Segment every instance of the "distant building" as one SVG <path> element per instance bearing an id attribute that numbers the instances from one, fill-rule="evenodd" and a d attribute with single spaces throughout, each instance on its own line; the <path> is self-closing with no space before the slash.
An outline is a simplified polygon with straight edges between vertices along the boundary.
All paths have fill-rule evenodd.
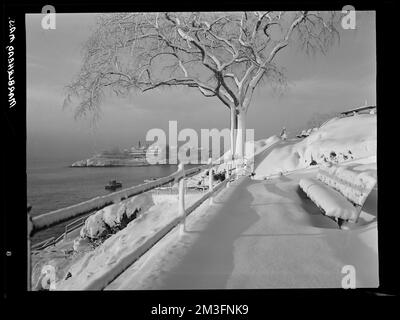
<path id="1" fill-rule="evenodd" d="M 151 144 L 144 143 L 146 144 L 142 145 L 139 139 L 138 144 L 138 146 L 136 147 L 131 147 L 129 152 L 132 157 L 135 158 L 145 158 L 146 156 L 147 150 L 149 149 L 150 145 Z"/>
<path id="2" fill-rule="evenodd" d="M 346 111 L 340 113 L 340 116 L 344 117 L 352 115 L 354 115 L 362 113 L 366 113 L 375 114 L 376 112 L 376 106 L 363 106 L 358 108 L 357 108 Z"/>

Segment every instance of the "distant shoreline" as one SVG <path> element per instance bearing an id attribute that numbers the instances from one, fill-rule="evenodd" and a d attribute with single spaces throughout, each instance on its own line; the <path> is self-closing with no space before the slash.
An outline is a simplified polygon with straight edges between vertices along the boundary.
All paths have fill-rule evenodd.
<path id="1" fill-rule="evenodd" d="M 85 165 L 85 166 L 70 165 L 67 167 L 74 168 L 101 168 L 120 167 L 137 167 L 152 166 L 165 165 L 169 165 L 167 164 L 158 164 L 154 165 L 150 164 L 124 164 L 126 165 L 121 164 L 117 164 L 115 165 L 88 165 L 90 166 Z"/>

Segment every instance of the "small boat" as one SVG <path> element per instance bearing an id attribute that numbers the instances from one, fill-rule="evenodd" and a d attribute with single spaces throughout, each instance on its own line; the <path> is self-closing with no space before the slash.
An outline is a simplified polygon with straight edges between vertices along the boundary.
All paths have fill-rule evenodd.
<path id="1" fill-rule="evenodd" d="M 117 189 L 117 188 L 121 188 L 122 187 L 122 183 L 115 181 L 117 180 L 112 180 L 108 182 L 110 183 L 109 184 L 105 186 L 106 191 L 107 190 L 111 190 L 113 191 Z"/>
<path id="2" fill-rule="evenodd" d="M 146 183 L 154 181 L 158 179 L 159 178 L 148 178 L 150 179 L 145 179 L 144 182 Z"/>

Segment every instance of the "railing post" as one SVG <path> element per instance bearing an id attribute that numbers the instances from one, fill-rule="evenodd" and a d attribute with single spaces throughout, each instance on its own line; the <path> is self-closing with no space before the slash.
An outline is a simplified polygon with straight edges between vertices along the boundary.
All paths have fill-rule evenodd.
<path id="1" fill-rule="evenodd" d="M 228 180 L 229 178 L 229 174 L 228 165 L 226 165 L 225 172 L 225 180 Z M 228 187 L 228 183 L 227 182 L 226 187 Z"/>
<path id="2" fill-rule="evenodd" d="M 235 158 L 233 161 L 233 171 L 235 175 L 235 180 L 237 180 L 239 175 L 239 169 L 238 162 L 238 158 Z"/>
<path id="3" fill-rule="evenodd" d="M 209 169 L 209 192 L 211 192 L 212 194 L 213 188 L 213 171 L 212 160 L 210 157 L 208 161 Z M 213 197 L 211 193 L 209 200 L 209 203 L 210 205 L 213 204 Z"/>
<path id="4" fill-rule="evenodd" d="M 242 176 L 245 170 L 244 163 L 244 157 L 240 157 L 235 160 L 235 172 L 236 176 L 235 178 L 236 180 L 239 179 L 240 176 Z"/>
<path id="5" fill-rule="evenodd" d="M 178 214 L 181 219 L 180 228 L 180 235 L 182 235 L 185 231 L 185 221 L 186 217 L 185 210 L 185 203 L 184 199 L 185 195 L 184 188 L 185 180 L 184 182 L 185 174 L 184 169 L 184 165 L 181 161 L 178 167 L 178 172 L 180 172 L 180 174 L 178 177 Z"/>
<path id="6" fill-rule="evenodd" d="M 31 262 L 31 237 L 33 230 L 33 225 L 31 216 L 30 212 L 32 207 L 28 204 L 27 211 L 27 224 L 28 228 L 27 233 L 27 249 L 28 259 L 27 286 L 27 291 L 31 291 L 31 281 L 32 277 Z"/>

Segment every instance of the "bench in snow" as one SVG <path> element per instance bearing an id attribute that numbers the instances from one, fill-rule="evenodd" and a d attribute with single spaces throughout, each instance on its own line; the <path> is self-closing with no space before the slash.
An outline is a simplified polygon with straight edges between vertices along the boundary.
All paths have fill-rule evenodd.
<path id="1" fill-rule="evenodd" d="M 332 166 L 321 167 L 318 172 L 316 178 L 304 178 L 299 181 L 299 186 L 316 205 L 328 216 L 336 220 L 342 229 L 349 227 L 352 223 L 356 223 L 361 212 L 362 207 L 368 196 L 376 184 L 376 179 L 365 172 L 357 172 L 350 170 L 343 166 L 331 165 Z M 344 221 L 348 221 L 350 224 L 346 224 L 342 225 Z"/>

